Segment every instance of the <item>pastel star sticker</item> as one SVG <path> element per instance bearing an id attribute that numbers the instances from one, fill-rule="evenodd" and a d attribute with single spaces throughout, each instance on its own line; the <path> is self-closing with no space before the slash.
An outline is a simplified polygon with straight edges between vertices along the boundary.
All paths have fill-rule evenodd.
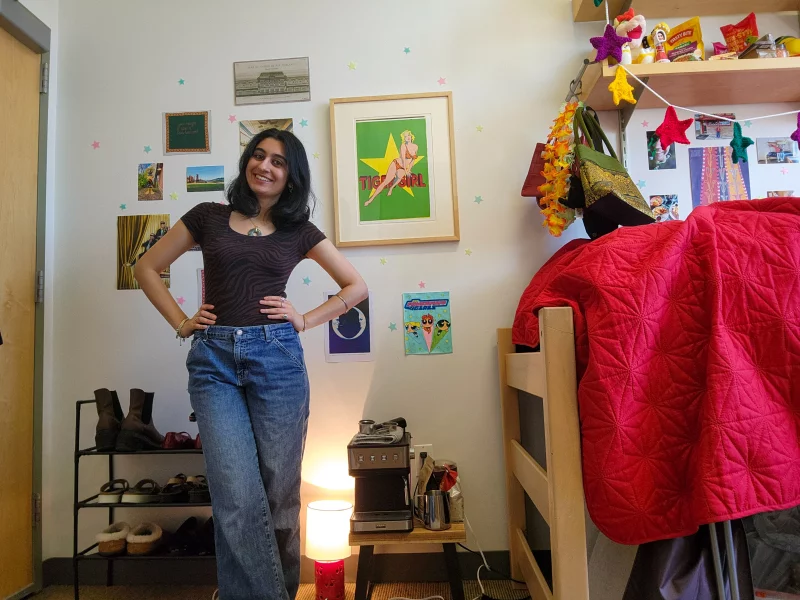
<path id="1" fill-rule="evenodd" d="M 170 193 L 170 198 L 173 200 L 177 200 L 178 198 L 178 194 L 177 192 L 174 192 Z"/>
<path id="2" fill-rule="evenodd" d="M 789 170 L 785 167 L 784 166 L 781 170 L 781 172 L 783 175 L 787 175 L 789 174 Z"/>
<path id="3" fill-rule="evenodd" d="M 645 120 L 641 122 L 642 127 L 647 128 L 649 126 L 649 122 Z"/>
<path id="4" fill-rule="evenodd" d="M 185 80 L 183 79 L 179 79 L 178 82 L 179 85 L 183 86 L 185 84 Z"/>
<path id="5" fill-rule="evenodd" d="M 480 204 L 483 200 L 482 196 L 476 196 L 474 200 L 475 203 Z"/>
<path id="6" fill-rule="evenodd" d="M 623 99 L 630 104 L 636 104 L 636 100 L 633 94 L 633 87 L 628 83 L 626 71 L 619 65 L 616 70 L 614 81 L 608 86 L 608 90 L 612 93 L 614 103 L 618 106 Z"/>
<path id="7" fill-rule="evenodd" d="M 410 47 L 405 47 L 403 51 L 407 56 L 411 51 Z"/>
<path id="8" fill-rule="evenodd" d="M 306 119 L 302 119 L 300 122 L 301 127 L 306 127 L 308 126 L 308 122 Z"/>
<path id="9" fill-rule="evenodd" d="M 421 289 L 425 289 L 426 285 L 427 284 L 423 281 L 420 281 L 418 284 L 419 288 Z"/>
<path id="10" fill-rule="evenodd" d="M 690 144 L 685 132 L 693 124 L 693 119 L 679 120 L 676 112 L 674 106 L 669 106 L 666 111 L 664 122 L 656 129 L 656 133 L 659 137 L 662 149 L 666 151 L 672 143 Z"/>
<path id="11" fill-rule="evenodd" d="M 145 146 L 144 147 L 144 152 L 146 153 L 150 153 L 152 149 L 151 150 L 151 146 L 147 145 Z"/>
<path id="12" fill-rule="evenodd" d="M 119 208 L 121 209 L 119 210 L 126 210 L 127 206 L 127 205 L 123 203 L 124 204 L 120 204 Z"/>
<path id="13" fill-rule="evenodd" d="M 354 62 L 349 62 L 348 65 L 349 70 L 356 70 L 357 66 L 358 65 Z"/>
<path id="14" fill-rule="evenodd" d="M 734 124 L 734 135 L 730 145 L 733 149 L 732 156 L 733 163 L 737 163 L 741 160 L 743 162 L 748 162 L 747 155 L 747 148 L 754 143 L 752 139 L 742 135 L 742 130 L 741 126 L 738 122 Z"/>
<path id="15" fill-rule="evenodd" d="M 237 119 L 235 115 L 229 115 L 228 119 L 231 124 L 237 121 Z"/>
<path id="16" fill-rule="evenodd" d="M 382 257 L 381 259 L 380 257 L 380 263 L 382 266 L 387 264 L 387 259 Z"/>
<path id="17" fill-rule="evenodd" d="M 397 326 L 396 323 L 392 322 L 389 323 L 388 329 L 391 331 L 395 331 L 397 330 Z"/>
<path id="18" fill-rule="evenodd" d="M 318 159 L 320 158 L 320 153 L 315 152 L 314 154 L 313 152 L 313 158 Z"/>
<path id="19" fill-rule="evenodd" d="M 176 302 L 180 305 L 183 305 L 185 302 L 185 298 L 181 296 L 176 298 Z"/>
<path id="20" fill-rule="evenodd" d="M 645 186 L 646 188 L 646 181 L 642 180 L 640 180 L 637 182 L 637 186 L 641 189 L 643 189 Z"/>
<path id="21" fill-rule="evenodd" d="M 476 126 L 477 133 L 478 131 L 479 133 L 483 131 L 483 127 L 479 125 L 480 126 Z"/>
<path id="22" fill-rule="evenodd" d="M 465 250 L 465 255 L 470 256 L 473 254 L 472 250 L 468 248 L 468 249 Z"/>
<path id="23" fill-rule="evenodd" d="M 746 120 L 748 121 L 745 121 L 744 126 L 749 128 L 750 127 L 752 126 L 752 122 L 750 120 Z"/>
<path id="24" fill-rule="evenodd" d="M 446 84 L 446 78 L 441 77 L 437 80 L 439 85 L 442 86 Z"/>
<path id="25" fill-rule="evenodd" d="M 800 143 L 800 113 L 798 113 L 797 118 L 797 126 L 795 130 L 791 135 L 790 138 L 796 142 Z"/>
<path id="26" fill-rule="evenodd" d="M 307 286 L 310 286 L 311 282 L 311 279 L 308 277 L 304 277 L 303 280 L 303 284 Z"/>
<path id="27" fill-rule="evenodd" d="M 99 149 L 100 145 L 101 144 L 97 141 L 93 141 L 92 145 L 91 143 L 93 149 Z"/>
<path id="28" fill-rule="evenodd" d="M 614 58 L 618 63 L 622 63 L 622 46 L 626 43 L 631 42 L 631 38 L 617 35 L 616 31 L 611 24 L 607 24 L 603 36 L 590 38 L 590 42 L 597 51 L 596 62 L 602 61 L 610 57 Z"/>

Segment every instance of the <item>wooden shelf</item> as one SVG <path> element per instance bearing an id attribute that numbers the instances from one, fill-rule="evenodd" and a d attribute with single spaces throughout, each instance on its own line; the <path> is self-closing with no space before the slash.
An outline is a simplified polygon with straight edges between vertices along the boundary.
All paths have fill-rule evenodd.
<path id="1" fill-rule="evenodd" d="M 349 545 L 354 546 L 363 546 L 411 543 L 466 543 L 466 534 L 465 527 L 463 522 L 452 523 L 450 529 L 441 531 L 433 531 L 425 529 L 421 522 L 415 519 L 415 527 L 413 531 L 409 532 L 354 533 L 349 533 Z"/>
<path id="2" fill-rule="evenodd" d="M 745 14 L 755 11 L 759 13 L 769 13 L 800 10 L 798 0 L 726 0 L 633 0 L 632 5 L 636 12 L 643 14 L 647 17 L 648 21 L 652 18 L 661 18 L 728 15 Z M 603 5 L 595 7 L 593 0 L 572 0 L 574 22 L 605 21 L 605 9 Z M 606 0 L 609 4 L 609 13 L 612 19 L 617 15 L 621 13 L 624 0 Z"/>
<path id="3" fill-rule="evenodd" d="M 790 58 L 733 60 L 729 61 L 706 61 L 633 65 L 627 67 L 631 73 L 642 79 L 648 78 L 647 84 L 673 104 L 685 106 L 706 106 L 713 105 L 800 102 L 800 57 Z M 583 88 L 580 99 L 596 110 L 615 110 L 628 104 L 623 101 L 619 107 L 614 105 L 608 86 L 614 78 L 616 68 L 605 63 L 589 66 L 583 78 Z M 665 108 L 664 104 L 645 88 L 636 108 Z M 631 77 L 628 82 L 635 87 L 639 84 Z"/>

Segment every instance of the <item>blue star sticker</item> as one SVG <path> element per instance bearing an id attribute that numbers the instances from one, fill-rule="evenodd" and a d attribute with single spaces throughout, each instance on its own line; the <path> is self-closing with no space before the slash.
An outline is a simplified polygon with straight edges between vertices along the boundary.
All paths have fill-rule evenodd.
<path id="1" fill-rule="evenodd" d="M 306 127 L 308 126 L 308 122 L 306 119 L 302 119 L 300 122 L 301 127 Z"/>
<path id="2" fill-rule="evenodd" d="M 183 86 L 185 84 L 185 80 L 183 79 L 179 79 L 178 82 L 179 85 Z"/>
<path id="3" fill-rule="evenodd" d="M 392 322 L 390 322 L 389 327 L 388 327 L 390 331 L 395 331 L 397 330 L 397 326 L 396 323 Z"/>
<path id="4" fill-rule="evenodd" d="M 411 51 L 410 47 L 405 47 L 403 51 L 407 56 Z"/>
<path id="5" fill-rule="evenodd" d="M 121 209 L 119 210 L 126 210 L 127 206 L 126 204 L 120 204 L 119 208 Z"/>
<path id="6" fill-rule="evenodd" d="M 482 196 L 476 196 L 474 202 L 480 204 L 483 200 Z"/>
<path id="7" fill-rule="evenodd" d="M 144 152 L 146 153 L 150 153 L 152 149 L 151 150 L 151 146 L 147 145 L 145 146 L 144 147 Z"/>
<path id="8" fill-rule="evenodd" d="M 643 189 L 645 186 L 646 188 L 646 183 L 644 180 L 640 180 L 637 182 L 637 186 L 641 189 Z"/>
<path id="9" fill-rule="evenodd" d="M 311 279 L 308 277 L 304 277 L 303 280 L 303 284 L 307 286 L 310 286 L 311 282 Z"/>

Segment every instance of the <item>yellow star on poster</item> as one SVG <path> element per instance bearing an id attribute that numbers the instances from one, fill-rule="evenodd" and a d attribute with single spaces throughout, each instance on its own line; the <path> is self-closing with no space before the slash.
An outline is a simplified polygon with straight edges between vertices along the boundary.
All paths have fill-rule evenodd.
<path id="1" fill-rule="evenodd" d="M 359 159 L 365 164 L 382 176 L 386 174 L 390 166 L 394 160 L 399 158 L 399 150 L 392 134 L 390 133 L 386 149 L 385 154 L 382 158 L 375 158 Z M 413 198 L 414 194 L 411 186 L 407 185 L 401 188 Z M 412 165 L 412 167 L 424 158 L 424 156 L 417 156 Z"/>
<path id="2" fill-rule="evenodd" d="M 620 66 L 618 65 L 614 81 L 608 86 L 608 90 L 612 92 L 614 104 L 618 106 L 621 100 L 624 100 L 632 104 L 636 104 L 636 100 L 633 95 L 633 88 L 627 81 L 627 76 L 625 70 Z"/>

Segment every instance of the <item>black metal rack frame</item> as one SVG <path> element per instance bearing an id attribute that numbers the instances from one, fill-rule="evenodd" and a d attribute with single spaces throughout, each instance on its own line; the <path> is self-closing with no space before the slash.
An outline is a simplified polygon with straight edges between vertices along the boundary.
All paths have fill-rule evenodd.
<path id="1" fill-rule="evenodd" d="M 80 458 L 88 456 L 108 456 L 108 481 L 115 480 L 114 457 L 118 455 L 127 456 L 150 455 L 195 455 L 202 454 L 202 449 L 174 450 L 150 450 L 134 452 L 99 451 L 94 447 L 80 449 L 81 408 L 86 404 L 96 405 L 96 400 L 81 400 L 76 402 L 74 457 L 73 532 L 73 579 L 75 600 L 79 600 L 79 563 L 84 560 L 107 560 L 106 586 L 112 586 L 114 582 L 114 562 L 120 560 L 131 561 L 156 560 L 203 560 L 214 559 L 214 556 L 178 556 L 167 554 L 161 554 L 141 556 L 132 556 L 126 555 L 105 557 L 93 552 L 97 547 L 97 542 L 79 552 L 78 542 L 79 510 L 90 508 L 108 509 L 108 525 L 114 524 L 115 508 L 178 508 L 211 506 L 210 503 L 149 503 L 141 504 L 123 503 L 101 504 L 94 501 L 99 497 L 98 493 L 83 500 L 79 500 L 79 474 Z"/>

